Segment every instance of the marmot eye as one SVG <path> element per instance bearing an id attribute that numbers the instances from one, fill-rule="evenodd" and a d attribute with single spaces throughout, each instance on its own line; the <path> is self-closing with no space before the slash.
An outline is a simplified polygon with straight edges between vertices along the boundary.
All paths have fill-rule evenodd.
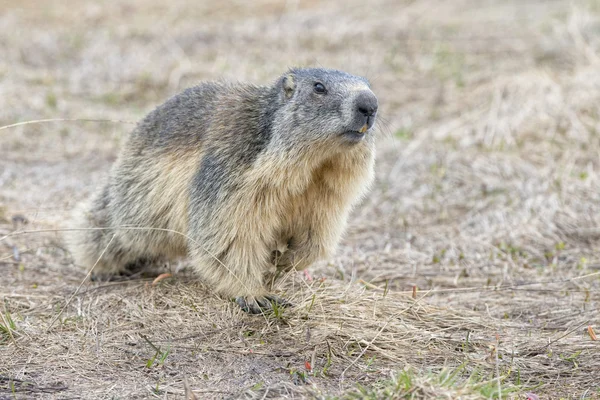
<path id="1" fill-rule="evenodd" d="M 314 86 L 314 90 L 315 92 L 320 94 L 324 94 L 327 92 L 325 86 L 321 83 L 315 83 Z"/>

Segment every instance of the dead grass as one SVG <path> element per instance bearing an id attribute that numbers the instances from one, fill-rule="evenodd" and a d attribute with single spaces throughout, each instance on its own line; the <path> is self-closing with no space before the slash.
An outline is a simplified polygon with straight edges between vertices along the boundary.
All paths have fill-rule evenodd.
<path id="1" fill-rule="evenodd" d="M 88 272 L 73 267 L 57 232 L 74 204 L 88 195 L 109 168 L 130 125 L 112 122 L 61 121 L 18 126 L 0 131 L 0 236 L 24 230 L 52 230 L 2 238 L 0 247 L 0 398 L 183 398 L 186 384 L 198 398 L 536 398 L 600 398 L 600 343 L 591 337 L 600 330 L 600 35 L 600 4 L 596 1 L 454 2 L 378 0 L 374 2 L 260 1 L 248 3 L 121 0 L 100 6 L 93 2 L 3 2 L 0 23 L 0 126 L 37 119 L 91 119 L 135 121 L 170 95 L 200 80 L 222 78 L 268 82 L 291 65 L 323 65 L 369 76 L 382 104 L 382 122 L 376 186 L 355 214 L 337 258 L 310 268 L 311 280 L 302 274 L 287 276 L 278 287 L 296 306 L 266 317 L 245 315 L 233 304 L 215 296 L 185 270 L 185 262 L 166 267 L 174 276 L 151 286 L 152 278 L 110 283 L 85 283 L 65 306 Z"/>

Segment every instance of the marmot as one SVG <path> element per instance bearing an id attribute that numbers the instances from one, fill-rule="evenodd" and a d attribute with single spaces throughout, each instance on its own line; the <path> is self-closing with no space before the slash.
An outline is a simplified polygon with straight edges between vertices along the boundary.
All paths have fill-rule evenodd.
<path id="1" fill-rule="evenodd" d="M 100 258 L 94 272 L 115 275 L 140 260 L 166 260 L 190 255 L 195 270 L 206 284 L 222 295 L 234 298 L 245 311 L 256 313 L 272 306 L 271 301 L 286 302 L 269 294 L 267 285 L 277 273 L 291 269 L 305 269 L 314 261 L 332 256 L 340 239 L 351 208 L 365 192 L 373 178 L 375 150 L 372 129 L 379 104 L 367 80 L 338 70 L 309 68 L 288 70 L 270 86 L 216 82 L 203 83 L 177 94 L 146 116 L 130 134 L 103 188 L 75 214 L 75 219 L 67 238 L 75 263 L 89 268 Z M 108 228 L 83 230 L 79 228 Z"/>

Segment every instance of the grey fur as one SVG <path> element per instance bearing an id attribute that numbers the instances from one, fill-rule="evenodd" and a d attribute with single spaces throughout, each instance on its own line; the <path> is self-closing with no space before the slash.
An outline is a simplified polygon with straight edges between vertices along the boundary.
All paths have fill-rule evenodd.
<path id="1" fill-rule="evenodd" d="M 143 119 L 129 137 L 103 188 L 75 215 L 75 226 L 82 228 L 109 228 L 105 230 L 72 231 L 67 239 L 77 264 L 89 267 L 104 253 L 96 268 L 97 273 L 116 273 L 140 259 L 155 260 L 191 256 L 196 270 L 209 285 L 222 295 L 264 298 L 268 281 L 279 270 L 305 268 L 317 259 L 331 256 L 341 236 L 351 207 L 365 191 L 373 177 L 374 137 L 371 132 L 377 107 L 377 101 L 366 80 L 340 71 L 323 69 L 291 69 L 270 86 L 221 83 L 204 83 L 174 96 Z M 125 227 L 151 227 L 165 230 L 123 229 Z M 322 84 L 327 93 L 317 93 L 316 83 Z"/>

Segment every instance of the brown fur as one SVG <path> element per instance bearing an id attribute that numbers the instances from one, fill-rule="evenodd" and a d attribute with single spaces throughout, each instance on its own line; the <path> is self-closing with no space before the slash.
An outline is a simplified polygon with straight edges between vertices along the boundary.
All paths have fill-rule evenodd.
<path id="1" fill-rule="evenodd" d="M 304 269 L 317 260 L 332 256 L 343 232 L 350 209 L 366 190 L 373 177 L 374 143 L 372 133 L 360 139 L 348 139 L 344 132 L 356 132 L 367 123 L 372 126 L 373 120 L 357 111 L 369 106 L 376 110 L 376 100 L 364 80 L 337 71 L 325 70 L 295 70 L 283 77 L 271 88 L 215 84 L 196 87 L 176 96 L 148 116 L 131 135 L 101 192 L 76 215 L 76 228 L 106 228 L 106 230 L 72 231 L 68 238 L 76 263 L 90 267 L 99 259 L 96 272 L 114 274 L 140 259 L 155 261 L 191 255 L 196 270 L 206 283 L 216 291 L 227 296 L 246 296 L 258 298 L 267 295 L 269 283 L 277 273 L 293 268 Z M 328 97 L 313 90 L 313 81 L 327 83 Z"/>

